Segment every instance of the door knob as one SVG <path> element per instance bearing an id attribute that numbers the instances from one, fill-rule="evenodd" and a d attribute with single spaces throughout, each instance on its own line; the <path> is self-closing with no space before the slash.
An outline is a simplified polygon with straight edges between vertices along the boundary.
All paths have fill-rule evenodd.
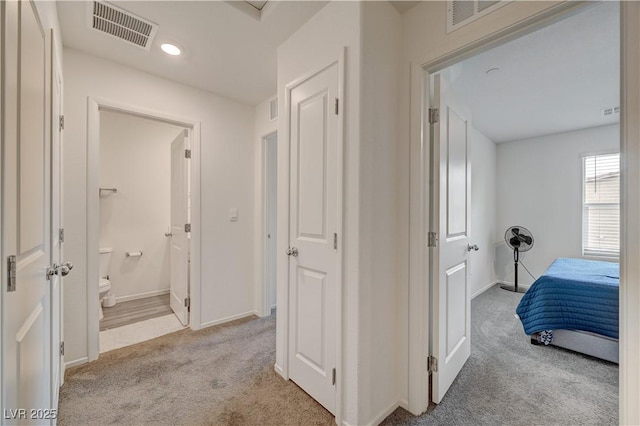
<path id="1" fill-rule="evenodd" d="M 467 251 L 478 251 L 479 249 L 480 248 L 476 245 L 475 244 L 473 245 L 468 244 L 467 247 Z"/>
<path id="2" fill-rule="evenodd" d="M 70 262 L 66 262 L 62 265 L 67 267 L 69 271 L 73 269 L 73 264 Z"/>
<path id="3" fill-rule="evenodd" d="M 287 249 L 286 253 L 287 255 L 297 257 L 299 253 L 298 249 L 295 247 L 291 247 Z"/>

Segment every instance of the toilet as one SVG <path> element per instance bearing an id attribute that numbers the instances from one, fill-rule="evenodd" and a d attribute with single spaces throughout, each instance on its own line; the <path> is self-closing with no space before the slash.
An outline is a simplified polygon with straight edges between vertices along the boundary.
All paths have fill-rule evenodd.
<path id="1" fill-rule="evenodd" d="M 104 316 L 102 308 L 102 303 L 105 296 L 108 296 L 111 289 L 111 283 L 109 279 L 109 272 L 111 260 L 113 249 L 109 247 L 99 248 L 99 251 L 99 298 L 100 303 L 99 310 L 99 319 L 101 320 Z"/>

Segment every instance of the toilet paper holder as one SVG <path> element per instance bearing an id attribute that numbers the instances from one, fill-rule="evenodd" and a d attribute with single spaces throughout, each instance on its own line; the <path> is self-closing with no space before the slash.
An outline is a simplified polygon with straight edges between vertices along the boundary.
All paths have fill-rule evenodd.
<path id="1" fill-rule="evenodd" d="M 142 251 L 137 251 L 135 252 L 126 252 L 126 257 L 140 257 L 144 254 L 143 253 Z"/>

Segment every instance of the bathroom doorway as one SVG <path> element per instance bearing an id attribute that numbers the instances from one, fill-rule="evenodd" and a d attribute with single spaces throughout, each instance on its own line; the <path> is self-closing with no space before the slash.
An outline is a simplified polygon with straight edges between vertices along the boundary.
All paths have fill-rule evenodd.
<path id="1" fill-rule="evenodd" d="M 267 299 L 266 311 L 272 314 L 276 308 L 276 281 L 277 223 L 277 131 L 263 137 L 263 177 L 264 227 L 265 232 L 264 237 L 264 289 Z"/>
<path id="2" fill-rule="evenodd" d="M 99 130 L 95 150 L 97 206 L 97 216 L 94 220 L 98 246 L 96 268 L 96 309 L 88 311 L 89 319 L 95 314 L 98 319 L 95 342 L 97 354 L 144 341 L 185 328 L 190 322 L 191 217 L 191 171 L 193 128 L 177 122 L 115 108 L 99 107 L 97 125 Z M 89 261 L 89 277 L 93 268 Z"/>

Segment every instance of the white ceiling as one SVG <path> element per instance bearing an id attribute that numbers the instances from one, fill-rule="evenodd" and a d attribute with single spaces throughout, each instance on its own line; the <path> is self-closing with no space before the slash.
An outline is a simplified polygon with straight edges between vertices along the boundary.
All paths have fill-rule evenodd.
<path id="1" fill-rule="evenodd" d="M 260 19 L 242 12 L 239 8 L 222 1 L 115 1 L 109 2 L 160 26 L 150 52 L 88 28 L 87 14 L 90 1 L 59 1 L 58 8 L 64 45 L 163 77 L 255 105 L 276 92 L 276 48 L 325 5 L 325 1 L 269 1 L 262 10 Z M 184 53 L 178 57 L 170 57 L 160 51 L 160 44 L 167 41 L 176 43 L 182 47 Z"/>
<path id="2" fill-rule="evenodd" d="M 604 117 L 600 109 L 619 105 L 619 7 L 617 2 L 606 2 L 574 16 L 471 58 L 453 66 L 448 70 L 452 80 L 452 88 L 469 108 L 474 127 L 497 143 L 517 140 L 619 122 L 619 114 Z M 489 69 L 499 67 L 499 72 L 485 73 Z"/>

